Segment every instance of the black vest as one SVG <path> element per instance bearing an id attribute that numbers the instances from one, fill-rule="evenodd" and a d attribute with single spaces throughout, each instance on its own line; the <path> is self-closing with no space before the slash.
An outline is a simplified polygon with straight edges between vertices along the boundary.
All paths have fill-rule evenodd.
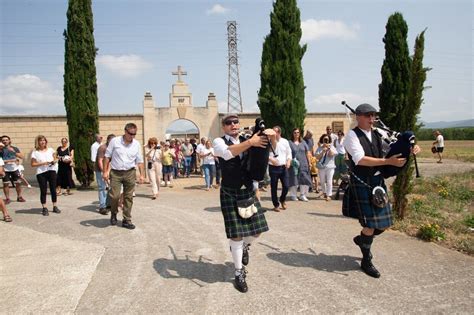
<path id="1" fill-rule="evenodd" d="M 356 127 L 352 130 L 356 133 L 361 144 L 366 156 L 378 158 L 382 158 L 383 154 L 382 147 L 382 140 L 372 129 L 371 133 L 372 139 L 371 143 L 368 138 L 362 130 Z M 380 167 L 372 167 L 356 165 L 353 161 L 351 156 L 349 154 L 350 168 L 357 176 L 362 177 L 367 177 L 372 176 L 378 171 Z"/>
<path id="2" fill-rule="evenodd" d="M 246 165 L 248 153 L 249 152 L 245 151 L 242 158 L 238 155 L 233 158 L 226 161 L 223 158 L 219 157 L 219 165 L 221 169 L 222 175 L 222 186 L 235 189 L 240 189 L 244 185 L 251 188 L 252 182 L 248 176 L 246 169 Z M 228 140 L 223 135 L 222 139 L 224 140 L 225 144 L 229 146 L 233 145 L 232 141 Z M 241 142 L 245 141 L 245 138 L 239 137 Z"/>

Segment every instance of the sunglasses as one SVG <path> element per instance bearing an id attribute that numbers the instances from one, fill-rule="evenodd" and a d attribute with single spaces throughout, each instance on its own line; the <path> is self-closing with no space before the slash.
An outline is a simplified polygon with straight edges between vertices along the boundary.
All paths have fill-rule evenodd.
<path id="1" fill-rule="evenodd" d="M 233 124 L 235 125 L 239 124 L 239 120 L 237 119 L 233 120 L 227 120 L 223 123 L 228 126 L 229 126 Z"/>
<path id="2" fill-rule="evenodd" d="M 132 133 L 127 130 L 126 133 L 132 136 L 136 136 L 136 132 L 134 133 Z"/>

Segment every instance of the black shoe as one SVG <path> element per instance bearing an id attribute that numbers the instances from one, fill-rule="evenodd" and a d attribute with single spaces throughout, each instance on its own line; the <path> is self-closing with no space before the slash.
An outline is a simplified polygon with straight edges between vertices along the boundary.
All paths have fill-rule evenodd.
<path id="1" fill-rule="evenodd" d="M 53 206 L 53 212 L 58 214 L 62 212 L 61 211 L 57 206 Z"/>
<path id="2" fill-rule="evenodd" d="M 363 259 L 361 265 L 361 269 L 368 275 L 375 278 L 379 278 L 381 276 L 379 272 L 372 263 L 371 260 L 369 260 Z"/>
<path id="3" fill-rule="evenodd" d="M 244 245 L 243 249 L 242 264 L 245 266 L 247 266 L 249 262 L 249 252 L 248 254 L 249 246 L 251 245 Z"/>
<path id="4" fill-rule="evenodd" d="M 241 292 L 244 293 L 245 293 L 248 291 L 248 287 L 245 279 L 246 277 L 246 273 L 245 269 L 242 269 L 241 275 L 235 276 L 235 280 L 234 284 L 236 289 Z"/>
<path id="5" fill-rule="evenodd" d="M 129 221 L 123 221 L 122 223 L 122 227 L 126 228 L 132 230 L 130 229 L 135 229 L 135 225 Z"/>
<path id="6" fill-rule="evenodd" d="M 361 245 L 361 242 L 360 235 L 358 235 L 353 238 L 354 243 L 360 247 L 361 249 L 362 255 L 363 253 Z M 373 257 L 371 252 L 369 252 L 369 258 L 372 259 Z"/>
<path id="7" fill-rule="evenodd" d="M 42 215 L 45 216 L 49 216 L 49 212 L 47 208 L 43 208 L 42 211 Z"/>
<path id="8" fill-rule="evenodd" d="M 100 208 L 99 211 L 99 213 L 103 215 L 107 215 L 109 211 L 108 212 L 107 208 Z"/>
<path id="9" fill-rule="evenodd" d="M 110 221 L 111 225 L 117 225 L 117 214 L 111 213 L 111 217 Z"/>

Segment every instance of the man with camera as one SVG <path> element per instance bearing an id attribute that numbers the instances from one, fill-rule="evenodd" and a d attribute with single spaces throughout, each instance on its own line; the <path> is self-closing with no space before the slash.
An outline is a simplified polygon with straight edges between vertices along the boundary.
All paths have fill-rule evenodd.
<path id="1" fill-rule="evenodd" d="M 123 184 L 123 198 L 124 202 L 122 227 L 129 229 L 134 229 L 135 225 L 131 221 L 131 212 L 133 204 L 133 193 L 135 188 L 136 174 L 136 167 L 138 167 L 140 173 L 139 182 L 143 184 L 144 176 L 144 162 L 142 154 L 142 148 L 139 142 L 134 138 L 137 133 L 137 126 L 133 123 L 129 123 L 124 128 L 125 132 L 123 136 L 113 138 L 110 142 L 105 153 L 103 176 L 104 181 L 107 182 L 110 180 L 110 185 L 109 196 L 111 204 L 111 225 L 116 225 L 119 201 L 121 193 L 121 187 Z"/>
<path id="2" fill-rule="evenodd" d="M 275 132 L 275 153 L 270 152 L 269 161 L 269 171 L 271 187 L 271 192 L 272 202 L 274 207 L 273 210 L 280 213 L 280 208 L 285 211 L 286 207 L 286 198 L 289 186 L 288 170 L 291 165 L 292 155 L 290 146 L 288 140 L 282 137 L 281 136 L 281 126 L 276 126 L 272 128 Z M 278 180 L 280 180 L 282 184 L 282 191 L 279 200 L 277 194 Z"/>
<path id="3" fill-rule="evenodd" d="M 232 256 L 235 268 L 235 288 L 243 293 L 248 291 L 245 266 L 249 263 L 248 249 L 251 243 L 263 232 L 268 231 L 268 226 L 260 204 L 255 198 L 254 186 L 247 170 L 245 161 L 251 148 L 266 148 L 270 139 L 274 141 L 275 133 L 272 129 L 263 130 L 264 134 L 256 133 L 247 140 L 239 136 L 240 129 L 239 118 L 234 114 L 229 114 L 222 119 L 223 137 L 214 139 L 213 145 L 215 154 L 219 159 L 222 171 L 222 177 L 220 193 L 220 199 L 221 209 L 224 219 L 226 235 L 229 240 Z M 243 217 L 239 210 L 245 207 L 258 210 L 252 215 Z"/>
<path id="4" fill-rule="evenodd" d="M 369 104 L 361 104 L 355 110 L 357 125 L 354 129 L 350 130 L 345 140 L 344 145 L 349 157 L 351 178 L 349 187 L 343 201 L 343 214 L 358 218 L 362 228 L 361 234 L 352 239 L 359 246 L 363 256 L 360 268 L 368 275 L 377 279 L 381 275 L 372 263 L 371 245 L 375 236 L 381 234 L 393 224 L 391 207 L 386 194 L 387 189 L 381 171 L 381 166 L 388 165 L 401 167 L 406 163 L 406 158 L 402 158 L 400 153 L 384 159 L 384 154 L 387 150 L 388 144 L 381 140 L 380 133 L 374 131 L 374 124 L 376 120 L 376 109 Z M 419 146 L 414 146 L 411 153 L 415 154 L 420 151 Z M 377 193 L 380 198 L 373 198 Z M 382 199 L 386 202 L 378 202 Z M 374 191 L 379 188 L 379 192 Z M 380 191 L 384 195 L 380 196 Z"/>

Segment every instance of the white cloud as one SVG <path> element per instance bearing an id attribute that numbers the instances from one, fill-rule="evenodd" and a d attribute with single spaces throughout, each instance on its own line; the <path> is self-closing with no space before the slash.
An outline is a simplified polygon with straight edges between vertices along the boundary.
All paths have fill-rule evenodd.
<path id="1" fill-rule="evenodd" d="M 206 11 L 207 14 L 210 15 L 226 14 L 231 9 L 226 8 L 219 4 L 215 4 L 212 8 Z"/>
<path id="2" fill-rule="evenodd" d="M 333 38 L 347 40 L 351 40 L 357 38 L 357 33 L 360 28 L 358 24 L 356 24 L 350 27 L 345 24 L 344 22 L 336 20 L 319 20 L 309 19 L 301 22 L 302 34 L 301 42 L 306 43 L 308 42 L 326 38 Z"/>
<path id="3" fill-rule="evenodd" d="M 345 111 L 345 107 L 341 103 L 342 101 L 346 101 L 346 103 L 354 109 L 361 103 L 368 103 L 372 105 L 376 108 L 378 108 L 378 97 L 372 96 L 362 96 L 357 94 L 349 93 L 336 93 L 328 95 L 321 95 L 314 99 L 311 103 L 311 111 L 322 112 L 338 112 Z"/>
<path id="4" fill-rule="evenodd" d="M 137 55 L 131 54 L 129 55 L 121 55 L 117 56 L 111 55 L 101 55 L 97 56 L 96 61 L 97 65 L 101 66 L 120 76 L 120 77 L 129 78 L 137 77 L 138 76 L 152 67 L 152 64 L 146 61 L 141 57 Z"/>
<path id="5" fill-rule="evenodd" d="M 63 93 L 62 89 L 54 88 L 51 83 L 31 74 L 18 75 L 10 76 L 0 81 L 0 114 L 64 114 L 64 108 Z"/>

